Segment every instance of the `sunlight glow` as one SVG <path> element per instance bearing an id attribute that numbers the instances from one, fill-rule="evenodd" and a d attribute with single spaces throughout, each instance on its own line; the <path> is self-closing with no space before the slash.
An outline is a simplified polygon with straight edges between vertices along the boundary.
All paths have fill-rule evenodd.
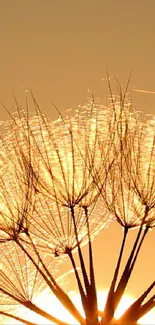
<path id="1" fill-rule="evenodd" d="M 43 290 L 45 291 L 35 300 L 35 303 L 41 308 L 47 312 L 52 314 L 52 315 L 69 324 L 78 324 L 78 323 L 61 304 L 55 296 L 48 293 L 47 290 Z M 135 300 L 134 298 L 128 295 L 125 295 L 122 299 L 119 305 L 115 314 L 115 318 L 118 319 L 123 313 Z M 53 323 L 31 311 L 25 314 L 27 316 L 23 315 L 26 319 L 36 323 L 39 325 L 42 325 L 46 323 L 48 325 Z M 74 291 L 70 291 L 68 294 L 75 305 L 84 317 L 84 314 L 80 298 L 80 295 L 78 294 Z M 138 324 L 144 325 L 148 325 L 154 324 L 155 316 L 155 311 L 151 311 L 138 321 Z M 97 295 L 98 297 L 98 305 L 99 311 L 103 309 L 106 302 L 107 292 L 102 290 L 99 290 Z"/>

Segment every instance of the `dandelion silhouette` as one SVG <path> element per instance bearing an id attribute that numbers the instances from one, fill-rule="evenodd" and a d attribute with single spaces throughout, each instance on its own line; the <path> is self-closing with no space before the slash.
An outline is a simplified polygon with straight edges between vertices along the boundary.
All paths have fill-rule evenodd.
<path id="1" fill-rule="evenodd" d="M 1 323 L 18 323 L 32 325 L 36 323 L 29 319 L 26 309 L 45 318 L 43 323 L 68 324 L 37 305 L 36 297 L 45 290 L 51 292 L 75 319 L 75 323 L 85 325 L 113 324 L 136 325 L 139 319 L 155 306 L 155 294 L 147 299 L 155 285 L 155 280 L 128 309 L 116 320 L 114 314 L 128 284 L 143 242 L 148 234 L 148 230 L 154 226 L 155 192 L 155 127 L 154 118 L 142 122 L 134 110 L 126 92 L 114 98 L 111 92 L 111 103 L 105 107 L 93 99 L 85 105 L 74 112 L 70 111 L 53 122 L 43 115 L 34 97 L 32 96 L 35 114 L 30 114 L 29 108 L 22 110 L 16 100 L 17 112 L 12 117 L 11 121 L 4 126 L 8 130 L 0 137 L 0 249 L 1 253 L 0 268 L 0 307 Z M 107 297 L 105 306 L 102 311 L 98 311 L 97 292 L 93 258 L 93 241 L 102 231 L 104 237 L 104 228 L 110 226 L 111 222 L 118 222 L 123 229 L 123 236 L 120 251 Z M 67 259 L 70 263 L 74 274 L 82 304 L 84 317 L 56 278 L 57 270 L 61 270 L 61 263 L 67 263 Z M 123 271 L 120 273 L 126 240 L 129 233 L 134 227 L 137 235 Z M 84 244 L 88 246 L 88 263 L 84 260 L 83 249 Z M 75 253 L 78 257 L 79 264 L 75 258 Z"/>

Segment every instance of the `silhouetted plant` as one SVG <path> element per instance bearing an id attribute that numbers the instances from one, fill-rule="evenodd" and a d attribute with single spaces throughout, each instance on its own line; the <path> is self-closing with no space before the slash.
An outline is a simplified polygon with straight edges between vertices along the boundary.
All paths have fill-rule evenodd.
<path id="1" fill-rule="evenodd" d="M 87 104 L 75 111 L 68 111 L 64 117 L 59 113 L 58 121 L 51 121 L 43 115 L 35 99 L 32 94 L 35 115 L 30 114 L 28 103 L 23 111 L 16 100 L 17 112 L 11 116 L 11 121 L 5 125 L 7 132 L 1 135 L 0 142 L 0 249 L 1 253 L 0 274 L 0 289 L 1 307 L 0 312 L 3 323 L 9 319 L 29 325 L 35 324 L 26 316 L 26 310 L 29 309 L 55 324 L 66 324 L 66 322 L 55 317 L 38 306 L 36 298 L 39 294 L 48 288 L 58 299 L 74 318 L 76 322 L 83 325 L 126 324 L 134 325 L 145 314 L 155 306 L 155 294 L 145 302 L 145 300 L 155 285 L 155 280 L 146 290 L 124 313 L 119 320 L 115 319 L 114 314 L 127 286 L 137 259 L 140 249 L 149 229 L 153 227 L 155 222 L 154 212 L 155 206 L 155 127 L 154 118 L 142 122 L 133 108 L 126 91 L 113 97 L 110 84 L 111 102 L 106 108 L 93 99 Z M 120 251 L 109 290 L 105 307 L 101 313 L 98 309 L 97 292 L 93 260 L 93 251 L 92 242 L 110 223 L 117 221 L 123 229 L 123 236 Z M 61 270 L 61 263 L 67 263 L 68 258 L 76 280 L 85 316 L 80 313 L 57 279 L 57 270 Z M 137 235 L 122 274 L 120 274 L 121 263 L 128 234 L 134 227 Z M 88 263 L 84 260 L 83 249 L 84 244 L 88 246 Z M 74 251 L 78 256 L 79 264 L 75 258 Z M 21 314 L 18 306 L 23 306 Z"/>

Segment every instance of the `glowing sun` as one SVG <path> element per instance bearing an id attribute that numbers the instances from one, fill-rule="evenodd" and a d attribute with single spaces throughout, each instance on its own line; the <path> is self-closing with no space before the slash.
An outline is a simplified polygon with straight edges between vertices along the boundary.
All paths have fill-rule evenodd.
<path id="1" fill-rule="evenodd" d="M 69 324 L 78 324 L 77 322 L 61 304 L 58 300 L 54 295 L 49 295 L 45 289 L 40 296 L 35 300 L 35 303 L 41 308 L 47 312 L 52 314 L 52 315 Z M 115 314 L 115 318 L 118 319 L 124 312 L 135 300 L 132 296 L 125 295 L 120 302 L 120 303 Z M 36 323 L 39 325 L 44 325 L 46 321 L 46 325 L 52 324 L 51 322 L 44 318 L 30 311 L 30 312 L 26 313 L 26 319 Z M 151 325 L 155 324 L 155 311 L 151 311 L 145 315 L 138 323 L 144 325 Z M 74 291 L 72 291 L 68 293 L 68 294 L 73 302 L 84 317 L 84 314 L 79 294 L 78 294 Z M 98 306 L 99 310 L 103 310 L 104 306 L 106 302 L 107 293 L 108 292 L 99 290 L 97 295 L 98 299 Z"/>

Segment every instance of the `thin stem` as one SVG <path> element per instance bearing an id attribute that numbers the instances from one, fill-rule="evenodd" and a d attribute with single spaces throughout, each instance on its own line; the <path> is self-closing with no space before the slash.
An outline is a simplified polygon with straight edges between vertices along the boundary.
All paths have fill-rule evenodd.
<path id="1" fill-rule="evenodd" d="M 81 315 L 78 311 L 69 297 L 60 287 L 55 280 L 44 263 L 41 257 L 40 256 L 39 252 L 37 251 L 36 247 L 33 242 L 32 238 L 29 236 L 30 239 L 37 256 L 44 269 L 49 277 L 52 283 L 50 286 L 51 289 L 58 299 L 64 306 L 79 322 L 83 324 L 83 321 L 85 324 L 85 321 Z"/>
<path id="2" fill-rule="evenodd" d="M 146 235 L 147 235 L 149 229 L 150 228 L 146 226 L 145 230 L 144 231 L 143 235 L 139 244 L 134 258 L 132 263 L 130 267 L 130 271 L 129 269 L 130 275 L 132 271 L 136 261 L 141 247 Z"/>
<path id="3" fill-rule="evenodd" d="M 114 302 L 113 300 L 114 296 L 114 292 L 117 279 L 120 267 L 123 254 L 127 237 L 128 231 L 128 227 L 124 227 L 124 230 L 122 242 L 118 259 L 114 274 L 111 284 L 108 294 L 108 295 L 107 299 L 106 304 L 103 315 L 103 320 L 105 323 L 105 319 L 107 321 L 113 317 L 114 313 Z"/>
<path id="4" fill-rule="evenodd" d="M 143 294 L 129 307 L 120 319 L 120 322 L 126 323 L 129 322 L 134 322 L 138 320 L 138 319 L 142 317 L 141 314 L 141 312 L 145 310 L 144 305 L 146 308 L 150 307 L 150 300 L 145 304 L 141 307 L 141 305 L 146 297 L 147 297 L 150 292 L 154 287 L 155 285 L 155 281 L 153 281 L 153 282 Z M 152 299 L 151 297 L 151 301 L 152 303 Z"/>
<path id="5" fill-rule="evenodd" d="M 35 305 L 30 301 L 22 300 L 19 299 L 13 295 L 9 293 L 5 290 L 4 289 L 0 289 L 0 291 L 4 293 L 4 294 L 8 296 L 19 303 L 20 304 L 33 311 L 51 321 L 54 321 L 57 325 L 61 324 L 59 325 L 69 325 L 66 323 L 62 322 L 58 319 L 51 315 L 47 313 Z"/>
<path id="6" fill-rule="evenodd" d="M 72 254 L 71 249 L 68 253 L 68 255 L 71 261 L 74 271 L 78 286 L 81 297 L 82 303 L 85 313 L 87 313 L 87 298 L 83 289 L 79 275 L 77 271 L 76 265 Z"/>
<path id="7" fill-rule="evenodd" d="M 147 313 L 153 308 L 155 307 L 155 295 L 153 295 L 145 304 L 141 306 L 138 316 L 137 320 L 138 319 L 141 318 L 143 316 Z"/>
<path id="8" fill-rule="evenodd" d="M 32 262 L 42 276 L 45 281 L 48 285 L 49 287 L 58 299 L 63 305 L 72 315 L 77 320 L 81 323 L 79 324 L 85 324 L 85 320 L 84 319 L 78 311 L 71 300 L 68 296 L 58 285 L 54 279 L 54 285 L 51 281 L 49 281 L 54 278 L 52 276 L 50 273 L 50 280 L 49 280 L 47 276 L 45 274 L 39 267 L 32 257 L 17 239 L 17 243 L 25 253 Z M 40 257 L 40 261 L 42 261 L 41 259 Z M 48 274 L 49 276 L 49 272 L 48 270 Z M 39 255 L 38 253 L 37 256 Z M 42 265 L 44 265 L 43 263 Z"/>
<path id="9" fill-rule="evenodd" d="M 90 283 L 88 295 L 88 302 L 90 307 L 91 313 L 91 319 L 93 314 L 93 319 L 94 323 L 97 321 L 98 317 L 98 313 L 97 298 L 97 294 L 95 280 L 94 266 L 93 259 L 92 245 L 91 241 L 89 224 L 88 215 L 88 209 L 89 208 L 85 207 L 84 208 L 86 219 L 87 229 L 88 233 L 88 237 L 89 255 L 89 265 L 90 279 Z"/>
<path id="10" fill-rule="evenodd" d="M 64 323 L 66 322 L 60 320 L 48 313 L 38 307 L 30 301 L 26 301 L 24 305 L 32 311 L 34 311 L 36 313 L 49 320 L 52 322 L 56 323 L 58 325 L 68 325 L 68 323 Z"/>
<path id="11" fill-rule="evenodd" d="M 27 325 L 37 325 L 37 324 L 24 319 L 19 317 L 12 314 L 1 311 L 0 312 L 1 315 L 9 317 L 14 319 Z"/>
<path id="12" fill-rule="evenodd" d="M 88 277 L 85 266 L 83 257 L 81 249 L 79 242 L 77 230 L 75 219 L 74 210 L 74 209 L 71 205 L 70 210 L 71 208 L 71 213 L 73 221 L 75 234 L 77 245 L 79 257 L 82 273 L 84 281 L 86 292 L 88 296 L 89 293 L 89 288 L 90 284 L 88 278 Z"/>
<path id="13" fill-rule="evenodd" d="M 134 243 L 133 248 L 127 262 L 123 273 L 122 274 L 122 275 L 116 290 L 114 294 L 114 309 L 115 311 L 121 298 L 125 290 L 125 289 L 130 277 L 133 270 L 134 265 L 141 247 L 145 237 L 148 230 L 148 226 L 144 231 L 141 241 L 140 238 L 143 228 L 143 222 L 142 225 L 141 225 Z M 136 253 L 135 257 L 134 258 L 135 251 Z M 148 210 L 147 212 L 146 210 L 146 216 L 147 214 Z M 140 241 L 140 243 L 138 242 Z M 138 249 L 137 247 L 138 245 Z M 136 250 L 137 248 L 137 252 Z M 138 244 L 139 243 L 139 246 Z"/>

